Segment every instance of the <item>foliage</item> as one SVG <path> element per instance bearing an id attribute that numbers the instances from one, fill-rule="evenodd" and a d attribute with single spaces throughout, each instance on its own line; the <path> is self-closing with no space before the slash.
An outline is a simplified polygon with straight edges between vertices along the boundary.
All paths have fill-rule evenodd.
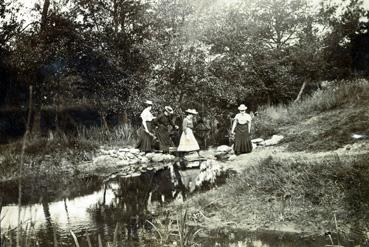
<path id="1" fill-rule="evenodd" d="M 205 0 L 198 1 L 186 0 L 171 1 L 163 0 L 153 2 L 133 0 L 116 1 L 112 0 L 77 0 L 57 2 L 45 0 L 41 8 L 37 3 L 31 11 L 33 21 L 26 24 L 23 19 L 17 19 L 16 11 L 24 9 L 9 1 L 2 1 L 0 7 L 1 26 L 0 31 L 1 54 L 6 54 L 7 59 L 1 58 L 2 75 L 6 79 L 1 81 L 5 99 L 0 103 L 21 106 L 26 104 L 27 98 L 24 93 L 30 84 L 34 86 L 35 109 L 51 106 L 57 109 L 68 105 L 89 104 L 97 107 L 102 118 L 106 117 L 108 112 L 123 113 L 132 120 L 142 108 L 141 103 L 144 97 L 152 99 L 159 107 L 170 104 L 178 108 L 178 113 L 189 107 L 217 116 L 241 103 L 246 103 L 253 112 L 261 105 L 284 103 L 296 98 L 302 84 L 308 83 L 306 90 L 310 92 L 317 88 L 312 83 L 325 79 L 346 78 L 356 74 L 366 74 L 365 55 L 357 55 L 368 52 L 361 45 L 367 41 L 365 12 L 358 0 L 352 0 L 334 4 L 322 4 L 317 10 L 305 0 L 272 1 L 266 0 L 260 1 L 250 0 L 229 4 Z"/>

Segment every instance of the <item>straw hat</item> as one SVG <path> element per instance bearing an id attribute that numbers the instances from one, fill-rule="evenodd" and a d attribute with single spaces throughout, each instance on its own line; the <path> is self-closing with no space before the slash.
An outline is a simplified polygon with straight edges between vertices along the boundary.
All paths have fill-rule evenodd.
<path id="1" fill-rule="evenodd" d="M 146 100 L 144 103 L 147 105 L 153 105 L 153 102 L 149 100 Z"/>
<path id="2" fill-rule="evenodd" d="M 169 106 L 165 106 L 164 108 L 166 109 L 164 110 L 170 114 L 173 114 L 174 113 L 173 109 Z"/>
<path id="3" fill-rule="evenodd" d="M 243 111 L 247 109 L 247 107 L 243 104 L 241 104 L 238 108 L 238 110 Z"/>
<path id="4" fill-rule="evenodd" d="M 187 109 L 185 112 L 191 114 L 196 115 L 199 113 L 194 109 Z"/>

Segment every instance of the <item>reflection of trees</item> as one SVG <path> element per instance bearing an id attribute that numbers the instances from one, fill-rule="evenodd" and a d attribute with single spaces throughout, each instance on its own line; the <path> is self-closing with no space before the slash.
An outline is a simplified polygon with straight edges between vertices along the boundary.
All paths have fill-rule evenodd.
<path id="1" fill-rule="evenodd" d="M 101 183 L 101 178 L 94 176 L 86 178 L 79 178 L 73 177 L 72 179 L 61 176 L 49 176 L 37 174 L 33 177 L 28 177 L 23 180 L 24 188 L 22 191 L 22 204 L 25 205 L 39 203 L 39 199 L 47 194 L 48 200 L 50 202 L 59 201 L 61 197 L 66 197 L 69 199 L 91 194 L 100 189 Z M 0 191 L 0 196 L 3 196 L 3 205 L 13 204 L 17 203 L 18 195 L 18 185 L 12 181 L 1 182 Z"/>
<path id="2" fill-rule="evenodd" d="M 117 204 L 118 207 L 121 208 L 119 216 L 118 214 L 118 219 L 122 219 L 126 224 L 127 232 L 127 236 L 130 238 L 138 239 L 137 231 L 139 227 L 143 224 L 147 210 L 147 201 L 149 197 L 149 194 L 152 189 L 153 176 L 149 174 L 145 174 L 138 177 L 133 177 L 125 179 L 119 179 L 120 186 L 117 192 L 118 197 Z"/>
<path id="3" fill-rule="evenodd" d="M 170 170 L 169 169 L 165 169 L 155 172 L 148 172 L 136 177 L 119 177 L 115 182 L 110 182 L 110 185 L 114 183 L 118 188 L 110 188 L 114 194 L 114 199 L 107 205 L 105 198 L 109 188 L 109 184 L 104 186 L 103 199 L 102 203 L 97 203 L 93 212 L 93 219 L 95 223 L 100 229 L 104 226 L 111 226 L 104 229 L 109 229 L 109 235 L 113 234 L 114 227 L 118 221 L 120 225 L 125 227 L 124 233 L 131 239 L 138 239 L 138 229 L 144 226 L 146 220 L 150 215 L 147 207 L 149 198 L 152 201 L 158 201 L 163 204 L 162 197 L 167 201 L 173 200 L 173 195 L 177 189 L 172 182 Z M 99 234 L 103 236 L 104 232 L 100 231 Z"/>
<path id="4" fill-rule="evenodd" d="M 45 234 L 46 239 L 53 240 L 54 240 L 55 236 L 54 238 L 55 231 L 54 233 L 54 227 L 52 222 L 50 210 L 49 206 L 50 200 L 49 196 L 47 192 L 47 188 L 46 187 L 42 187 L 43 195 L 44 195 L 41 199 L 42 206 L 46 222 L 46 229 Z"/>

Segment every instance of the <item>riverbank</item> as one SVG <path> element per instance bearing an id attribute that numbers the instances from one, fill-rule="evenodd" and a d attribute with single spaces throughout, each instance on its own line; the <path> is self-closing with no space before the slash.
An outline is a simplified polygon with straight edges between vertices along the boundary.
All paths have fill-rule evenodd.
<path id="1" fill-rule="evenodd" d="M 368 92 L 369 84 L 367 80 L 357 80 L 350 84 L 338 84 L 323 90 L 318 90 L 312 95 L 305 98 L 300 102 L 287 105 L 267 106 L 261 109 L 253 124 L 253 133 L 260 137 L 268 137 L 274 135 L 281 135 L 285 137 L 280 145 L 256 149 L 251 153 L 238 156 L 233 160 L 226 162 L 226 168 L 236 170 L 236 175 L 226 181 L 225 185 L 204 193 L 195 195 L 180 206 L 172 205 L 167 208 L 174 214 L 179 210 L 187 209 L 189 224 L 210 236 L 219 231 L 226 233 L 256 231 L 279 231 L 281 236 L 287 232 L 303 236 L 322 236 L 327 239 L 327 244 L 338 244 L 339 239 L 345 239 L 352 244 L 347 246 L 368 246 L 369 218 L 367 213 L 369 209 L 369 144 L 368 137 L 369 97 Z M 332 236 L 333 243 L 328 236 Z"/>
<path id="2" fill-rule="evenodd" d="M 350 246 L 368 244 L 369 220 L 368 212 L 369 208 L 369 131 L 367 122 L 369 115 L 368 81 L 359 81 L 355 84 L 318 92 L 300 103 L 287 106 L 265 108 L 254 120 L 253 132 L 259 137 L 269 138 L 275 134 L 285 137 L 277 145 L 269 147 L 265 146 L 255 148 L 252 153 L 236 156 L 226 152 L 218 156 L 215 149 L 200 152 L 206 159 L 213 161 L 217 158 L 225 161 L 210 162 L 217 171 L 228 171 L 232 176 L 226 179 L 225 184 L 211 189 L 202 193 L 187 194 L 184 202 L 178 198 L 162 207 L 163 201 L 161 192 L 158 197 L 160 204 L 155 210 L 155 219 L 152 223 L 160 231 L 161 226 L 167 234 L 177 233 L 179 228 L 193 230 L 182 233 L 200 234 L 200 239 L 209 239 L 216 235 L 232 236 L 237 232 L 250 233 L 272 231 L 282 235 L 289 233 L 299 237 L 308 236 L 318 236 L 329 244 L 337 244 L 339 240 L 346 240 Z M 111 178 L 126 180 L 138 179 L 137 188 L 117 194 L 122 196 L 142 190 L 140 175 L 177 162 L 176 157 L 170 155 L 154 154 L 143 155 L 126 143 L 112 143 L 104 146 L 89 135 L 93 139 L 66 139 L 60 138 L 52 140 L 43 139 L 29 140 L 25 153 L 24 178 L 28 186 L 23 186 L 24 200 L 31 194 L 34 200 L 27 203 L 36 203 L 42 199 L 45 190 L 51 191 L 47 202 L 82 196 L 82 192 L 88 194 L 98 189 L 92 182 L 89 186 L 89 177 L 97 178 L 100 185 Z M 13 189 L 4 190 L 15 195 L 13 202 L 17 199 L 17 178 L 21 147 L 19 142 L 1 147 L 0 164 L 0 182 L 14 184 Z M 193 191 L 195 180 L 190 177 L 198 176 L 201 170 L 201 165 L 197 164 L 200 169 L 193 174 L 180 176 Z M 186 221 L 178 219 L 178 212 L 185 212 Z M 167 185 L 158 186 L 155 181 L 154 191 L 159 192 L 156 187 L 167 189 Z M 172 183 L 171 174 L 167 168 L 168 182 Z M 148 201 L 149 191 L 145 191 L 144 201 Z M 167 191 L 169 196 L 173 196 L 173 191 Z M 4 199 L 9 197 L 0 194 Z M 231 150 L 228 146 L 223 150 Z"/>
<path id="3" fill-rule="evenodd" d="M 369 141 L 361 141 L 330 152 L 286 152 L 287 146 L 269 147 L 255 150 L 249 154 L 240 155 L 234 160 L 225 162 L 225 168 L 237 171 L 236 175 L 228 179 L 225 185 L 191 197 L 181 205 L 170 205 L 167 209 L 173 213 L 186 209 L 189 216 L 188 224 L 201 230 L 204 235 L 210 236 L 215 232 L 222 232 L 229 233 L 243 231 L 275 231 L 287 233 L 295 233 L 302 237 L 311 235 L 322 236 L 338 233 L 342 240 L 356 238 L 355 243 L 363 243 L 369 240 L 364 238 L 368 235 L 369 185 Z"/>

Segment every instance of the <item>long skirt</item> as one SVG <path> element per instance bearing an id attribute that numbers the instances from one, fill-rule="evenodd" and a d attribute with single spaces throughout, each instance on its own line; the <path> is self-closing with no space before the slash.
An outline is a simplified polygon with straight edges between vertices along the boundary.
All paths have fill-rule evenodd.
<path id="1" fill-rule="evenodd" d="M 250 136 L 248 128 L 248 124 L 237 124 L 235 131 L 234 150 L 235 154 L 250 153 L 252 150 L 252 145 Z"/>
<path id="2" fill-rule="evenodd" d="M 169 151 L 169 147 L 174 146 L 174 145 L 170 137 L 168 127 L 163 125 L 159 125 L 157 130 L 156 135 L 158 139 L 160 147 L 160 150 L 165 151 Z"/>
<path id="3" fill-rule="evenodd" d="M 177 151 L 182 152 L 188 152 L 200 150 L 200 148 L 196 139 L 193 134 L 192 129 L 188 128 L 187 128 L 187 134 L 184 133 L 186 132 L 182 132 L 179 145 L 177 149 Z"/>
<path id="4" fill-rule="evenodd" d="M 145 152 L 151 152 L 152 150 L 153 137 L 150 134 L 146 133 L 146 132 L 143 126 L 141 126 L 138 132 L 139 132 L 139 137 L 140 135 L 139 141 L 136 146 L 140 151 Z M 147 129 L 150 131 L 148 132 L 152 132 L 151 122 L 150 121 L 146 121 Z"/>

